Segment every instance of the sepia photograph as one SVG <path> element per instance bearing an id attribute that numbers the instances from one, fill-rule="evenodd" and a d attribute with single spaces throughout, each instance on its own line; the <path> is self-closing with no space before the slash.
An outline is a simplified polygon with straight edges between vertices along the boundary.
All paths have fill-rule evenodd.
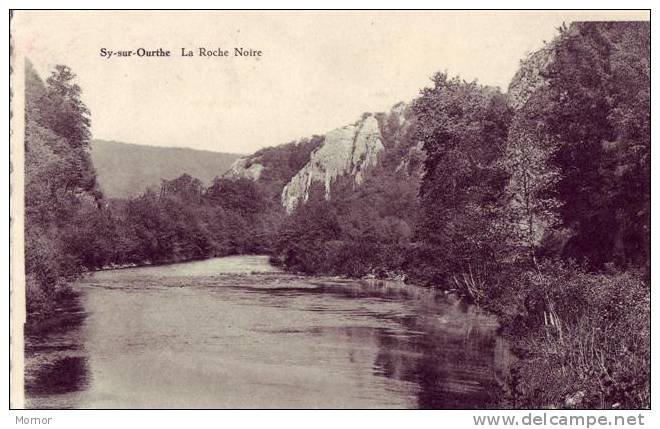
<path id="1" fill-rule="evenodd" d="M 651 10 L 616 11 L 506 10 L 276 10 L 10 10 L 11 207 L 10 348 L 10 408 L 15 410 L 110 409 L 222 409 L 649 410 L 651 406 Z M 495 425 L 486 412 L 474 425 Z"/>

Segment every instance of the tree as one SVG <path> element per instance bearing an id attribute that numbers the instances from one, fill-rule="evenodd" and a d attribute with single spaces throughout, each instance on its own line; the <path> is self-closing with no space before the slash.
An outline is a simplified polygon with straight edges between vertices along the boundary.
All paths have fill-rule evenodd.
<path id="1" fill-rule="evenodd" d="M 309 273 L 323 273 L 327 265 L 326 243 L 341 239 L 342 230 L 336 211 L 332 204 L 324 198 L 324 190 L 319 186 L 314 185 L 310 191 L 310 196 L 307 202 L 299 206 L 285 221 L 278 232 L 276 247 L 276 254 L 279 262 L 289 269 Z"/>
<path id="2" fill-rule="evenodd" d="M 177 178 L 172 180 L 162 180 L 160 194 L 160 198 L 175 198 L 182 202 L 197 204 L 201 203 L 204 188 L 202 182 L 198 179 L 186 174 L 184 174 Z"/>
<path id="3" fill-rule="evenodd" d="M 574 23 L 562 32 L 554 43 L 554 59 L 547 73 L 548 86 L 542 118 L 547 127 L 547 134 L 557 141 L 558 147 L 553 160 L 561 175 L 557 187 L 557 196 L 562 204 L 559 211 L 564 226 L 573 230 L 573 236 L 566 250 L 566 256 L 589 260 L 595 268 L 614 260 L 622 264 L 629 262 L 640 263 L 640 255 L 648 256 L 650 184 L 650 89 L 649 85 L 650 61 L 649 23 Z"/>
<path id="4" fill-rule="evenodd" d="M 81 100 L 81 90 L 73 81 L 75 75 L 65 66 L 58 66 L 45 85 L 29 62 L 26 62 L 25 112 L 25 232 L 26 274 L 29 280 L 28 308 L 49 308 L 67 281 L 77 276 L 84 269 L 103 264 L 103 257 L 82 251 L 83 240 L 71 231 L 77 231 L 76 225 L 88 225 L 97 219 L 88 209 L 96 209 L 100 194 L 96 187 L 96 179 L 87 148 L 89 136 L 89 112 Z M 92 216 L 79 223 L 85 214 Z"/>
<path id="5" fill-rule="evenodd" d="M 416 137 L 423 142 L 427 156 L 424 164 L 425 172 L 420 191 L 421 214 L 417 234 L 421 240 L 434 246 L 449 259 L 457 272 L 473 270 L 477 264 L 483 268 L 494 260 L 496 254 L 491 226 L 495 218 L 495 206 L 504 189 L 506 175 L 499 162 L 504 151 L 508 125 L 511 114 L 499 90 L 482 86 L 475 82 L 466 82 L 457 77 L 450 78 L 444 73 L 437 73 L 433 79 L 433 87 L 422 89 L 422 95 L 411 105 L 415 116 Z"/>
<path id="6" fill-rule="evenodd" d="M 81 88 L 74 82 L 76 76 L 67 65 L 56 65 L 55 69 L 47 80 L 47 90 L 45 96 L 45 120 L 53 131 L 67 140 L 72 148 L 88 148 L 91 134 L 89 129 L 91 124 L 90 112 L 81 99 Z"/>
<path id="7" fill-rule="evenodd" d="M 252 217 L 265 210 L 267 203 L 266 199 L 256 183 L 252 180 L 243 178 L 234 180 L 228 179 L 216 178 L 211 186 L 206 190 L 204 199 L 211 205 L 221 207 L 227 210 L 237 211 L 244 216 Z"/>

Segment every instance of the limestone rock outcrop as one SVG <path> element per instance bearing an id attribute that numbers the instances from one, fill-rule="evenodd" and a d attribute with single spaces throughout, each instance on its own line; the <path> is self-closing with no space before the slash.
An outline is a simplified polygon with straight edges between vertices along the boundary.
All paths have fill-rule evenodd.
<path id="1" fill-rule="evenodd" d="M 337 177 L 348 174 L 353 176 L 356 184 L 362 184 L 366 170 L 376 165 L 378 161 L 378 155 L 384 148 L 378 121 L 373 115 L 368 115 L 353 125 L 349 125 L 326 133 L 324 144 L 311 153 L 309 162 L 295 175 L 283 189 L 281 200 L 288 213 L 292 211 L 302 202 L 308 200 L 311 187 L 314 182 L 321 182 L 324 186 L 326 198 L 330 198 L 332 184 Z"/>
<path id="2" fill-rule="evenodd" d="M 507 103 L 515 110 L 521 110 L 534 92 L 547 85 L 547 80 L 545 74 L 554 60 L 554 53 L 552 44 L 548 44 L 542 48 L 528 55 L 526 59 L 522 61 L 519 70 L 513 78 L 507 92 Z"/>
<path id="3" fill-rule="evenodd" d="M 227 172 L 223 176 L 223 177 L 235 179 L 245 178 L 253 180 L 258 180 L 264 167 L 261 164 L 253 162 L 248 158 L 240 158 L 233 162 L 233 163 Z"/>

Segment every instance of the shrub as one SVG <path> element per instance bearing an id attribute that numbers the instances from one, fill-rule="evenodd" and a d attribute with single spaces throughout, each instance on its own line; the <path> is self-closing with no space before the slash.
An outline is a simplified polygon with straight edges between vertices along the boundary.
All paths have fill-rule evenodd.
<path id="1" fill-rule="evenodd" d="M 650 287 L 639 276 L 628 273 L 589 273 L 578 266 L 554 263 L 542 266 L 539 272 L 526 272 L 518 283 L 524 293 L 524 311 L 518 319 L 510 320 L 508 330 L 513 333 L 513 323 L 522 321 L 526 323 L 525 329 L 518 329 L 513 344 L 520 349 L 525 359 L 519 361 L 512 374 L 509 397 L 514 407 L 540 407 L 549 406 L 587 408 L 644 408 L 650 406 Z"/>

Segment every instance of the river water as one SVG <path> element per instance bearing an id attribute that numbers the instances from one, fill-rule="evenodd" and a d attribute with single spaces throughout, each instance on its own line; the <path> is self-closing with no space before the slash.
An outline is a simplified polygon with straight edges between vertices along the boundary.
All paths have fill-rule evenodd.
<path id="1" fill-rule="evenodd" d="M 76 295 L 61 304 L 48 329 L 26 334 L 26 406 L 32 408 L 480 408 L 496 406 L 496 382 L 505 373 L 510 359 L 506 343 L 496 334 L 497 322 L 476 308 L 447 300 L 444 295 L 421 288 L 366 281 L 305 277 L 286 274 L 269 265 L 266 256 L 235 256 L 181 264 L 95 272 L 75 284 Z"/>

